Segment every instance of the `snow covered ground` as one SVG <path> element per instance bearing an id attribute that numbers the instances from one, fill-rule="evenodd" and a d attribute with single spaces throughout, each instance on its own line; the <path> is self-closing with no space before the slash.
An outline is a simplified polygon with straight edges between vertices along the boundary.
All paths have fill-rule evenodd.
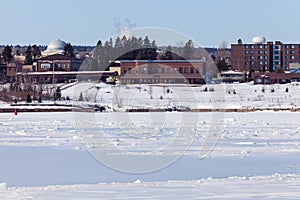
<path id="1" fill-rule="evenodd" d="M 152 108 L 165 108 L 169 106 L 184 106 L 192 109 L 199 108 L 300 108 L 300 83 L 292 83 L 280 85 L 253 85 L 248 83 L 238 84 L 203 85 L 202 86 L 180 85 L 138 85 L 116 86 L 95 83 L 89 82 L 84 83 L 79 83 L 62 91 L 63 96 L 68 96 L 77 101 L 81 92 L 86 102 L 108 105 L 118 110 L 123 110 L 127 108 L 145 107 Z"/>
<path id="2" fill-rule="evenodd" d="M 300 112 L 279 111 L 261 111 L 245 113 L 216 113 L 212 112 L 194 113 L 171 112 L 149 113 L 121 113 L 113 110 L 109 112 L 83 113 L 79 112 L 57 113 L 20 113 L 16 116 L 11 113 L 0 113 L 0 199 L 300 199 L 299 186 L 300 182 Z M 196 87 L 183 87 L 143 86 L 139 88 L 135 86 L 122 87 L 116 89 L 109 85 L 98 85 L 94 83 L 80 83 L 63 90 L 63 95 L 77 100 L 81 91 L 86 99 L 81 104 L 96 103 L 102 105 L 109 105 L 113 108 L 148 107 L 157 108 L 179 104 L 190 107 L 300 107 L 300 86 L 296 84 L 262 86 L 258 85 L 240 84 L 222 85 L 221 91 L 216 85 Z M 150 167 L 148 173 L 127 173 L 123 171 L 138 170 L 144 166 Z M 204 92 L 205 88 L 214 88 L 214 92 Z M 144 158 L 143 163 L 135 157 L 139 155 Z M 153 160 L 159 161 L 158 165 L 151 165 Z M 108 157 L 102 156 L 109 153 Z"/>

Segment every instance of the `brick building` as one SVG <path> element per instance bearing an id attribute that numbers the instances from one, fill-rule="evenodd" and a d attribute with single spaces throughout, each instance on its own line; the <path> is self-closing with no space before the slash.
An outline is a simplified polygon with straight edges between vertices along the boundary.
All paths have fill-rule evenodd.
<path id="1" fill-rule="evenodd" d="M 255 37 L 253 43 L 243 44 L 231 44 L 231 63 L 234 70 L 247 71 L 271 71 L 269 72 L 278 71 L 289 71 L 290 65 L 296 63 L 300 63 L 300 44 L 285 44 L 279 41 L 265 43 L 265 39 L 262 37 Z"/>
<path id="2" fill-rule="evenodd" d="M 206 65 L 206 61 L 200 60 L 119 60 L 120 66 L 120 80 L 121 84 L 156 84 L 161 83 L 174 84 L 178 83 L 195 84 L 205 84 Z"/>
<path id="3" fill-rule="evenodd" d="M 42 72 L 45 71 L 78 71 L 82 62 L 82 60 L 75 59 L 68 56 L 63 55 L 59 54 L 53 54 L 55 55 L 51 55 L 43 57 L 37 60 L 37 69 L 32 70 L 35 71 Z M 53 68 L 54 66 L 54 70 Z"/>

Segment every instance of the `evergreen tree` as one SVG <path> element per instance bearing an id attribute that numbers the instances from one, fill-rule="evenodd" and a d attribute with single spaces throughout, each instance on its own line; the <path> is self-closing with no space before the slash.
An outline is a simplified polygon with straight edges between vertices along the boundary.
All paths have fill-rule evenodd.
<path id="1" fill-rule="evenodd" d="M 216 64 L 219 71 L 219 72 L 228 70 L 228 67 L 225 61 L 226 60 L 219 57 Z"/>
<path id="2" fill-rule="evenodd" d="M 24 64 L 28 65 L 32 65 L 33 64 L 32 53 L 32 48 L 30 44 L 27 48 L 27 50 L 25 52 L 25 59 Z"/>
<path id="3" fill-rule="evenodd" d="M 28 94 L 26 98 L 26 102 L 29 103 L 33 102 L 32 101 L 32 99 L 30 95 Z"/>
<path id="4" fill-rule="evenodd" d="M 78 101 L 83 101 L 83 95 L 81 91 L 80 94 Z"/>
<path id="5" fill-rule="evenodd" d="M 12 55 L 12 50 L 10 46 L 6 45 L 2 53 L 3 60 L 7 63 L 11 60 L 12 60 L 13 56 Z"/>
<path id="6" fill-rule="evenodd" d="M 156 60 L 157 58 L 157 47 L 154 39 L 151 43 L 151 47 L 149 48 L 148 49 L 148 59 L 151 60 Z"/>
<path id="7" fill-rule="evenodd" d="M 164 54 L 162 56 L 162 60 L 172 60 L 173 58 L 172 47 L 169 45 L 166 50 Z"/>
<path id="8" fill-rule="evenodd" d="M 71 43 L 67 43 L 65 47 L 64 48 L 64 55 L 67 56 L 74 58 L 75 57 L 73 45 L 72 47 Z"/>
<path id="9" fill-rule="evenodd" d="M 37 59 L 40 55 L 41 57 L 41 52 L 38 46 L 37 45 L 33 45 L 32 48 L 32 55 L 34 59 Z"/>
<path id="10" fill-rule="evenodd" d="M 61 95 L 62 97 L 61 92 L 61 91 L 60 87 L 57 87 L 54 93 L 54 100 L 61 99 Z"/>
<path id="11" fill-rule="evenodd" d="M 187 40 L 189 41 L 185 44 L 184 49 L 183 55 L 186 60 L 193 59 L 194 49 L 193 43 L 192 40 Z"/>

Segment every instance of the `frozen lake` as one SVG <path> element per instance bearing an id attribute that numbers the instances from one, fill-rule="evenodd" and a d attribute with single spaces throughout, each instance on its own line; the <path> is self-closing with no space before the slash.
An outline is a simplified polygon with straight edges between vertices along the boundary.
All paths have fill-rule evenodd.
<path id="1" fill-rule="evenodd" d="M 294 188 L 299 185 L 300 159 L 299 121 L 300 113 L 286 112 L 269 112 L 237 113 L 224 113 L 216 122 L 214 117 L 215 113 L 194 113 L 190 115 L 195 118 L 191 121 L 180 122 L 185 116 L 180 113 L 161 113 L 167 122 L 161 123 L 157 120 L 153 119 L 152 123 L 145 124 L 145 120 L 160 115 L 145 113 L 130 113 L 126 118 L 130 120 L 127 125 L 119 118 L 112 120 L 116 113 L 92 113 L 92 121 L 88 117 L 84 120 L 91 121 L 85 127 L 89 130 L 87 134 L 79 134 L 80 128 L 77 113 L 19 113 L 16 117 L 11 113 L 0 114 L 1 135 L 0 140 L 0 184 L 0 198 L 14 198 L 23 197 L 43 199 L 63 199 L 67 198 L 78 199 L 91 199 L 95 198 L 112 199 L 115 192 L 126 199 L 136 197 L 154 199 L 182 197 L 187 199 L 196 198 L 201 194 L 204 199 L 216 198 L 245 199 L 297 199 L 300 194 Z M 163 160 L 175 155 L 173 162 L 168 162 L 151 172 L 138 174 L 121 172 L 123 159 L 116 164 L 101 160 L 97 153 L 107 153 L 109 148 L 115 148 L 121 151 L 112 153 L 110 158 L 120 158 L 131 153 L 135 155 L 150 156 Z M 203 146 L 213 134 L 212 142 L 217 142 L 203 159 L 199 158 Z M 129 161 L 132 166 L 144 166 L 135 159 Z M 191 143 L 186 144 L 183 135 L 187 135 L 192 138 Z M 146 130 L 141 136 L 133 131 L 138 130 Z M 277 196 L 283 198 L 277 198 L 272 188 L 277 188 Z M 252 195 L 260 190 L 260 195 Z M 235 189 L 235 194 L 229 191 Z M 154 133 L 150 134 L 152 128 Z M 169 147 L 169 151 L 164 150 Z M 99 138 L 99 129 L 101 134 Z"/>

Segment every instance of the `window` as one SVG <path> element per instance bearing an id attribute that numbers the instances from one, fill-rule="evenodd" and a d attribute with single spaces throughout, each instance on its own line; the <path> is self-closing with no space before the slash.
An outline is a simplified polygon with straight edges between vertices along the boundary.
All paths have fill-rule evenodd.
<path id="1" fill-rule="evenodd" d="M 248 54 L 248 50 L 245 50 L 245 54 Z"/>
<path id="2" fill-rule="evenodd" d="M 267 54 L 269 52 L 265 50 L 264 53 L 265 54 Z"/>
<path id="3" fill-rule="evenodd" d="M 183 71 L 182 67 L 179 68 L 179 73 L 182 73 Z"/>
<path id="4" fill-rule="evenodd" d="M 258 48 L 261 49 L 262 49 L 263 45 L 259 45 Z"/>
<path id="5" fill-rule="evenodd" d="M 294 47 L 294 45 L 291 45 L 292 50 Z"/>
<path id="6" fill-rule="evenodd" d="M 280 54 L 280 51 L 276 50 L 275 52 L 274 50 L 274 54 Z"/>
<path id="7" fill-rule="evenodd" d="M 274 49 L 279 49 L 279 47 L 280 46 L 276 45 L 275 44 Z"/>
<path id="8" fill-rule="evenodd" d="M 262 54 L 262 50 L 260 50 L 259 49 L 258 54 Z"/>
<path id="9" fill-rule="evenodd" d="M 250 65 L 254 65 L 254 61 L 250 61 Z"/>
<path id="10" fill-rule="evenodd" d="M 177 73 L 177 68 L 175 67 L 174 69 L 174 73 Z"/>
<path id="11" fill-rule="evenodd" d="M 128 71 L 128 73 L 131 74 L 131 68 L 129 66 Z"/>
<path id="12" fill-rule="evenodd" d="M 123 71 L 124 74 L 128 73 L 127 72 L 127 68 L 124 68 Z"/>
<path id="13" fill-rule="evenodd" d="M 250 47 L 247 45 L 244 47 L 247 49 Z"/>
<path id="14" fill-rule="evenodd" d="M 293 54 L 295 53 L 294 50 L 291 50 L 290 53 Z"/>
<path id="15" fill-rule="evenodd" d="M 170 69 L 171 68 L 167 67 L 167 73 L 170 73 Z"/>
<path id="16" fill-rule="evenodd" d="M 275 61 L 274 64 L 276 65 L 280 65 L 280 61 Z"/>
<path id="17" fill-rule="evenodd" d="M 253 49 L 254 47 L 254 45 L 250 45 L 250 48 Z"/>
<path id="18" fill-rule="evenodd" d="M 266 65 L 269 63 L 266 61 L 263 63 Z"/>
<path id="19" fill-rule="evenodd" d="M 188 73 L 188 67 L 185 67 L 184 69 L 184 73 Z"/>
<path id="20" fill-rule="evenodd" d="M 289 45 L 285 45 L 285 48 L 288 49 L 289 47 Z"/>
<path id="21" fill-rule="evenodd" d="M 196 73 L 200 73 L 200 67 L 197 67 L 196 69 Z"/>
<path id="22" fill-rule="evenodd" d="M 288 61 L 284 63 L 287 65 L 290 63 Z"/>
<path id="23" fill-rule="evenodd" d="M 286 49 L 285 54 L 288 54 L 290 52 L 287 50 Z"/>
<path id="24" fill-rule="evenodd" d="M 259 65 L 262 65 L 264 63 L 261 61 L 259 61 Z"/>
<path id="25" fill-rule="evenodd" d="M 163 74 L 165 72 L 165 68 L 161 68 L 161 73 Z"/>
<path id="26" fill-rule="evenodd" d="M 289 59 L 289 56 L 285 56 L 285 59 Z"/>
<path id="27" fill-rule="evenodd" d="M 263 57 L 262 56 L 258 56 L 258 60 L 262 60 Z"/>
<path id="28" fill-rule="evenodd" d="M 280 57 L 278 56 L 274 56 L 275 61 L 276 60 L 280 59 Z"/>
<path id="29" fill-rule="evenodd" d="M 266 56 L 264 56 L 264 59 L 268 59 L 268 57 Z"/>
<path id="30" fill-rule="evenodd" d="M 40 65 L 42 66 L 40 67 L 45 69 L 46 68 L 50 69 L 51 68 L 51 64 L 49 63 L 43 63 Z"/>
<path id="31" fill-rule="evenodd" d="M 269 47 L 266 45 L 264 45 L 264 48 L 267 49 Z"/>
<path id="32" fill-rule="evenodd" d="M 143 68 L 141 67 L 139 67 L 139 74 L 143 73 Z"/>
<path id="33" fill-rule="evenodd" d="M 290 56 L 290 60 L 291 58 L 292 60 L 296 58 L 294 56 Z"/>
<path id="34" fill-rule="evenodd" d="M 251 56 L 250 59 L 253 60 L 254 58 L 254 56 Z"/>
<path id="35" fill-rule="evenodd" d="M 190 73 L 194 73 L 194 67 L 191 67 L 190 69 Z"/>

